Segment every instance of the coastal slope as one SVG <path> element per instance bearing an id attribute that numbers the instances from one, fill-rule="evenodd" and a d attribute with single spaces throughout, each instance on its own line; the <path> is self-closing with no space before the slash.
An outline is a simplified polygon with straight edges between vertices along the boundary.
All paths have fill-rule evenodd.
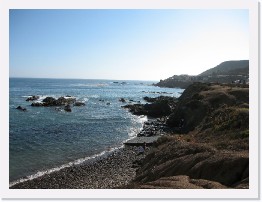
<path id="1" fill-rule="evenodd" d="M 140 168 L 137 170 L 135 179 L 126 188 L 226 188 L 249 188 L 249 90 L 248 85 L 220 84 L 194 83 L 186 89 L 179 99 L 176 107 L 167 119 L 167 124 L 173 128 L 173 132 L 159 138 L 150 152 L 143 160 Z"/>

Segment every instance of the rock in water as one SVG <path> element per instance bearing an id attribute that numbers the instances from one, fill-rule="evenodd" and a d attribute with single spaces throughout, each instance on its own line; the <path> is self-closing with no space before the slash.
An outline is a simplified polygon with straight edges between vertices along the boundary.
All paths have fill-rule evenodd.
<path id="1" fill-rule="evenodd" d="M 24 108 L 20 106 L 19 105 L 16 109 L 20 110 L 21 111 L 26 111 L 26 108 Z"/>
<path id="2" fill-rule="evenodd" d="M 123 98 L 120 98 L 119 101 L 121 102 L 125 102 L 127 101 Z"/>
<path id="3" fill-rule="evenodd" d="M 76 102 L 75 101 L 74 106 L 85 106 L 85 103 L 83 102 L 78 102 L 80 101 Z"/>
<path id="4" fill-rule="evenodd" d="M 64 108 L 65 111 L 67 112 L 71 112 L 72 111 L 70 105 L 66 105 Z"/>
<path id="5" fill-rule="evenodd" d="M 44 103 L 37 102 L 33 102 L 31 105 L 31 106 L 36 107 L 46 106 L 44 104 Z"/>
<path id="6" fill-rule="evenodd" d="M 48 106 L 55 106 L 56 104 L 56 99 L 52 97 L 47 97 L 42 101 Z"/>
<path id="7" fill-rule="evenodd" d="M 39 99 L 41 97 L 34 95 L 29 97 L 25 100 L 28 101 L 34 101 Z"/>

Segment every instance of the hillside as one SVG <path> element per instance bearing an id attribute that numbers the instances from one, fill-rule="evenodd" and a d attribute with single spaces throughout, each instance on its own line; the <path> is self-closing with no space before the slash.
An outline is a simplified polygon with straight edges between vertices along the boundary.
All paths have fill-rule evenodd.
<path id="1" fill-rule="evenodd" d="M 179 99 L 177 104 L 167 119 L 167 125 L 171 126 L 174 130 L 167 135 L 162 136 L 155 144 L 146 157 L 140 161 L 141 166 L 137 170 L 135 180 L 124 188 L 156 188 L 160 189 L 165 188 L 182 188 L 199 189 L 206 188 L 210 189 L 231 188 L 249 188 L 249 90 L 248 85 L 225 84 L 221 85 L 217 84 L 195 83 L 187 88 Z M 180 123 L 183 118 L 183 124 Z"/>
<path id="2" fill-rule="evenodd" d="M 229 61 L 223 62 L 215 67 L 207 70 L 198 75 L 199 76 L 204 76 L 221 75 L 228 75 L 228 73 L 232 74 L 233 73 L 237 75 L 239 70 L 240 72 L 242 69 L 249 70 L 249 61 L 247 60 L 241 60 L 239 61 Z"/>
<path id="3" fill-rule="evenodd" d="M 157 84 L 154 85 L 161 87 L 180 88 L 185 88 L 189 86 L 191 84 L 195 82 L 204 82 L 227 83 L 231 83 L 235 82 L 238 83 L 240 82 L 247 83 L 249 78 L 249 61 L 247 60 L 241 60 L 239 61 L 227 61 L 220 64 L 213 68 L 207 70 L 198 75 L 194 76 L 186 75 L 175 75 L 164 80 L 160 80 Z"/>

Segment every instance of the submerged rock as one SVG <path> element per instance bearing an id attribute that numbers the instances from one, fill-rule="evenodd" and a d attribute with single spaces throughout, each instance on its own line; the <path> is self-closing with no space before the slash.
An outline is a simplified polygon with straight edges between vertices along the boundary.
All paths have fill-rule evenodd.
<path id="1" fill-rule="evenodd" d="M 85 103 L 83 102 L 78 101 L 74 103 L 74 106 L 85 106 Z"/>
<path id="2" fill-rule="evenodd" d="M 17 109 L 21 111 L 26 111 L 27 109 L 20 106 L 19 106 L 15 109 Z"/>

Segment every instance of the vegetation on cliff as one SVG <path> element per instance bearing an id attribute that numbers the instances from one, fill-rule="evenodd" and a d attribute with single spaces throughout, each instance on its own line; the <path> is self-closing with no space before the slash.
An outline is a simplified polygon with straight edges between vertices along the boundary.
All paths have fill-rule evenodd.
<path id="1" fill-rule="evenodd" d="M 168 117 L 167 124 L 175 129 L 167 135 L 163 136 L 156 142 L 148 155 L 141 161 L 141 165 L 137 170 L 135 180 L 125 188 L 249 188 L 249 100 L 249 90 L 248 85 L 195 83 L 186 89 L 179 99 L 176 106 Z"/>

